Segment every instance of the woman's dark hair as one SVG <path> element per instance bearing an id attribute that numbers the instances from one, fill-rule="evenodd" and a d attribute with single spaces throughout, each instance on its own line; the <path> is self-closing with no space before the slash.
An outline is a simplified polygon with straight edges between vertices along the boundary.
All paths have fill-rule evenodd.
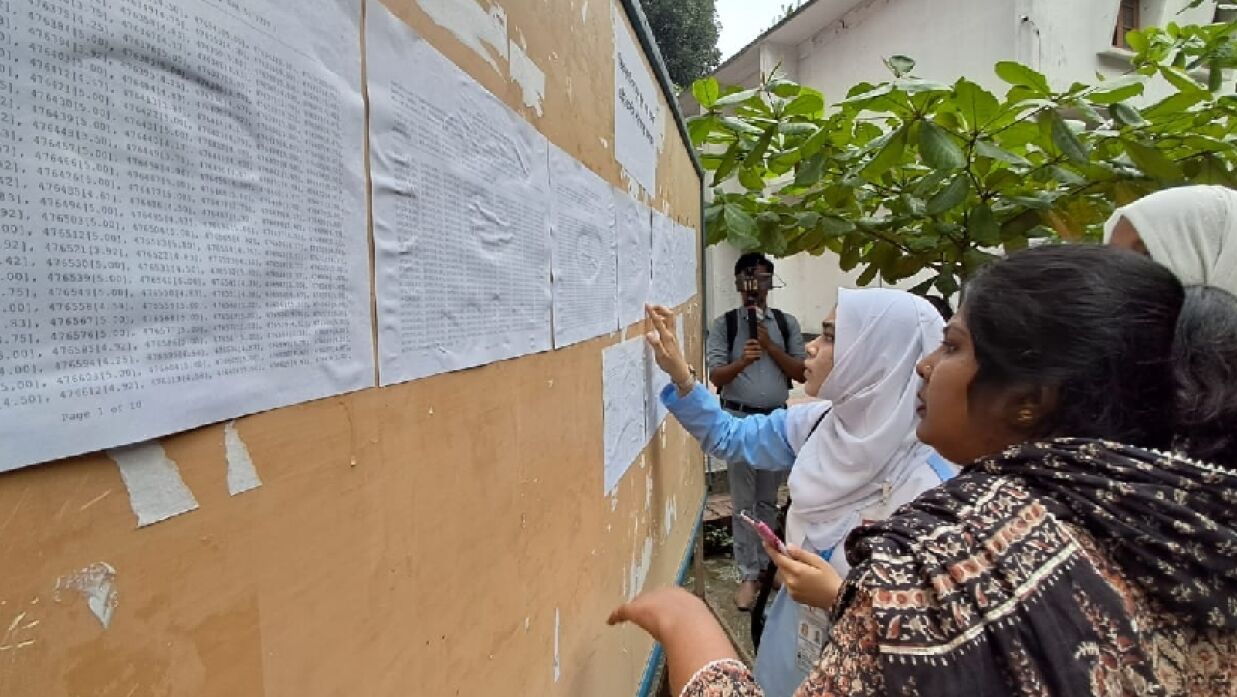
<path id="1" fill-rule="evenodd" d="M 1237 466 L 1237 298 L 1222 289 L 1211 287 L 1192 287 L 1187 290 L 1184 304 L 1178 321 L 1173 353 L 1173 367 L 1177 389 L 1177 446 L 1191 457 L 1232 468 Z"/>
<path id="2" fill-rule="evenodd" d="M 1061 245 L 1034 248 L 1017 252 L 988 266 L 966 285 L 963 312 L 973 341 L 978 370 L 971 389 L 1049 390 L 1055 394 L 1054 408 L 1039 421 L 1035 437 L 1084 437 L 1108 439 L 1144 447 L 1167 448 L 1172 444 L 1174 387 L 1171 365 L 1173 338 L 1184 295 L 1181 284 L 1172 273 L 1149 258 L 1129 251 L 1096 245 Z"/>

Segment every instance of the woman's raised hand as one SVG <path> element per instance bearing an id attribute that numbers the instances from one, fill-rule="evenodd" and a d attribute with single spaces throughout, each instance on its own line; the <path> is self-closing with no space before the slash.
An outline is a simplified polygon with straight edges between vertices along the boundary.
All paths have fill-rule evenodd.
<path id="1" fill-rule="evenodd" d="M 674 384 L 679 387 L 689 386 L 693 380 L 691 369 L 678 343 L 674 328 L 674 311 L 659 305 L 646 305 L 646 318 L 650 329 L 646 334 L 646 340 L 652 349 L 658 366 L 669 375 Z"/>

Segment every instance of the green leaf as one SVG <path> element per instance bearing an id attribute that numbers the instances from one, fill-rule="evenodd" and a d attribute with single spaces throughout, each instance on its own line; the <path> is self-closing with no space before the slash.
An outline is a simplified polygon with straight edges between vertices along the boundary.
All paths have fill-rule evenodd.
<path id="1" fill-rule="evenodd" d="M 763 135 L 764 130 L 740 118 L 732 116 L 722 116 L 720 120 L 723 126 L 732 131 L 738 134 L 755 135 Z"/>
<path id="2" fill-rule="evenodd" d="M 1037 209 L 1043 209 L 1050 208 L 1052 204 L 1051 192 L 1040 191 L 1032 195 L 1010 195 L 1003 197 L 1006 202 L 1019 206 Z"/>
<path id="3" fill-rule="evenodd" d="M 1082 227 L 1065 211 L 1059 210 L 1050 210 L 1041 212 L 1043 219 L 1050 225 L 1060 238 L 1069 241 L 1078 241 L 1082 239 L 1083 233 Z"/>
<path id="4" fill-rule="evenodd" d="M 791 150 L 770 158 L 768 165 L 769 170 L 775 174 L 780 175 L 789 172 L 800 159 L 800 150 Z"/>
<path id="5" fill-rule="evenodd" d="M 1023 184 L 1023 176 L 1007 168 L 1002 168 L 993 172 L 984 179 L 984 188 L 990 192 L 1001 192 L 1019 187 Z"/>
<path id="6" fill-rule="evenodd" d="M 864 105 L 874 100 L 889 94 L 893 91 L 894 87 L 892 83 L 883 83 L 873 88 L 856 94 L 850 95 L 840 103 L 840 106 L 845 105 Z"/>
<path id="7" fill-rule="evenodd" d="M 996 259 L 997 257 L 981 250 L 972 248 L 965 251 L 963 255 L 963 266 L 965 274 L 969 277 L 982 268 Z"/>
<path id="8" fill-rule="evenodd" d="M 814 134 L 817 128 L 814 124 L 803 122 L 779 122 L 776 129 L 781 133 L 786 135 L 795 136 L 810 134 Z"/>
<path id="9" fill-rule="evenodd" d="M 790 99 L 800 94 L 802 90 L 802 86 L 792 81 L 784 79 L 776 79 L 770 83 L 769 89 L 772 93 L 781 98 Z"/>
<path id="10" fill-rule="evenodd" d="M 1201 93 L 1205 98 L 1207 90 L 1184 71 L 1178 68 L 1163 65 L 1160 69 L 1161 75 L 1181 93 L 1194 94 Z"/>
<path id="11" fill-rule="evenodd" d="M 752 249 L 759 243 L 756 238 L 757 230 L 756 221 L 750 214 L 737 204 L 725 204 L 723 211 L 723 219 L 729 232 L 728 239 L 739 241 L 738 247 L 742 249 Z"/>
<path id="12" fill-rule="evenodd" d="M 1196 184 L 1205 184 L 1226 186 L 1231 188 L 1237 185 L 1232 174 L 1224 161 L 1220 158 L 1210 154 L 1202 157 L 1199 170 L 1194 176 L 1191 181 Z"/>
<path id="13" fill-rule="evenodd" d="M 1131 97 L 1143 94 L 1146 77 L 1136 74 L 1132 74 L 1101 82 L 1092 89 L 1087 96 L 1092 103 L 1103 105 L 1109 105 L 1121 102 Z"/>
<path id="14" fill-rule="evenodd" d="M 906 188 L 902 189 L 919 198 L 923 198 L 928 196 L 937 190 L 946 180 L 951 178 L 950 173 L 934 170 L 917 179 L 909 189 Z"/>
<path id="15" fill-rule="evenodd" d="M 859 287 L 867 287 L 875 278 L 880 268 L 874 263 L 869 263 L 855 281 Z"/>
<path id="16" fill-rule="evenodd" d="M 887 270 L 892 271 L 892 266 L 896 264 L 901 255 L 898 248 L 882 240 L 874 242 L 868 257 L 868 262 L 878 268 L 884 276 Z"/>
<path id="17" fill-rule="evenodd" d="M 950 108 L 949 104 L 943 104 L 936 112 L 932 118 L 933 122 L 951 132 L 965 132 L 967 129 L 958 113 Z"/>
<path id="18" fill-rule="evenodd" d="M 961 148 L 949 133 L 930 121 L 924 121 L 920 123 L 919 142 L 920 153 L 925 163 L 936 170 L 953 170 L 962 167 L 967 161 Z"/>
<path id="19" fill-rule="evenodd" d="M 715 118 L 711 115 L 703 115 L 689 118 L 687 121 L 689 136 L 694 147 L 699 149 L 712 131 L 717 122 Z"/>
<path id="20" fill-rule="evenodd" d="M 1012 85 L 1026 87 L 1038 95 L 1043 96 L 1051 94 L 1051 90 L 1044 75 L 1026 66 L 1014 61 L 1000 61 L 995 66 L 995 71 L 997 76 L 1004 81 Z"/>
<path id="21" fill-rule="evenodd" d="M 1044 117 L 1050 126 L 1051 138 L 1053 143 L 1059 151 L 1076 164 L 1083 165 L 1089 163 L 1089 155 L 1084 145 L 1058 112 L 1054 110 L 1045 111 Z"/>
<path id="22" fill-rule="evenodd" d="M 845 245 L 839 257 L 839 268 L 843 271 L 849 272 L 857 266 L 862 249 L 861 245 L 853 241 Z"/>
<path id="23" fill-rule="evenodd" d="M 979 156 L 1012 164 L 1023 166 L 1029 166 L 1030 162 L 1021 156 L 998 147 L 987 140 L 979 140 L 975 142 L 975 153 Z"/>
<path id="24" fill-rule="evenodd" d="M 922 296 L 926 295 L 936 282 L 935 277 L 922 282 L 913 287 L 908 291 L 914 294 Z"/>
<path id="25" fill-rule="evenodd" d="M 756 217 L 758 228 L 766 229 L 778 226 L 781 222 L 781 216 L 775 211 L 768 210 L 759 213 Z"/>
<path id="26" fill-rule="evenodd" d="M 889 70 L 893 73 L 895 77 L 901 77 L 911 72 L 914 68 L 916 64 L 914 60 L 909 57 L 902 55 L 894 55 L 884 59 L 884 63 Z"/>
<path id="27" fill-rule="evenodd" d="M 932 257 L 923 255 L 916 255 L 902 254 L 894 262 L 886 277 L 892 282 L 896 282 L 908 278 L 917 274 L 932 261 Z"/>
<path id="28" fill-rule="evenodd" d="M 992 210 L 987 203 L 982 203 L 970 210 L 967 224 L 968 234 L 972 240 L 984 246 L 994 245 L 1000 242 L 1000 227 L 995 218 Z"/>
<path id="29" fill-rule="evenodd" d="M 727 150 L 723 156 L 721 162 L 714 174 L 713 182 L 715 185 L 725 181 L 733 172 L 738 163 L 741 142 L 737 139 Z"/>
<path id="30" fill-rule="evenodd" d="M 810 92 L 801 94 L 788 104 L 783 111 L 783 116 L 794 116 L 798 115 L 807 116 L 817 114 L 823 110 L 824 106 L 823 97 L 817 93 Z"/>
<path id="31" fill-rule="evenodd" d="M 809 186 L 816 183 L 822 176 L 825 158 L 819 153 L 806 160 L 799 163 L 794 182 L 795 186 Z"/>
<path id="32" fill-rule="evenodd" d="M 762 163 L 764 156 L 767 151 L 772 139 L 777 132 L 776 123 L 767 129 L 757 141 L 743 160 L 743 166 L 746 168 L 754 167 Z"/>
<path id="33" fill-rule="evenodd" d="M 920 78 L 904 77 L 894 81 L 895 90 L 910 95 L 917 95 L 925 93 L 940 93 L 949 92 L 951 89 L 949 85 L 939 82 Z"/>
<path id="34" fill-rule="evenodd" d="M 1161 182 L 1177 182 L 1185 177 L 1180 167 L 1156 148 L 1131 139 L 1123 139 L 1122 143 L 1130 159 L 1144 174 Z"/>
<path id="35" fill-rule="evenodd" d="M 733 93 L 716 99 L 713 105 L 713 109 L 719 109 L 744 103 L 759 94 L 759 89 L 753 88 Z"/>
<path id="36" fill-rule="evenodd" d="M 820 220 L 820 226 L 822 231 L 827 235 L 833 237 L 842 235 L 855 230 L 855 226 L 853 222 L 834 215 L 823 215 Z"/>
<path id="37" fill-rule="evenodd" d="M 807 229 L 815 228 L 821 219 L 821 214 L 812 211 L 800 213 L 795 215 L 796 225 Z"/>
<path id="38" fill-rule="evenodd" d="M 1000 237 L 1008 249 L 1011 241 L 1022 240 L 1024 248 L 1027 233 L 1040 224 L 1040 214 L 1035 210 L 1027 210 L 1010 218 L 1000 226 Z"/>
<path id="39" fill-rule="evenodd" d="M 716 79 L 710 76 L 705 78 L 699 79 L 694 82 L 691 89 L 693 95 L 701 106 L 706 109 L 711 109 L 719 98 L 720 89 Z"/>
<path id="40" fill-rule="evenodd" d="M 958 292 L 959 286 L 957 279 L 952 273 L 943 270 L 935 280 L 936 287 L 943 297 L 948 298 Z"/>
<path id="41" fill-rule="evenodd" d="M 1165 117 L 1176 115 L 1189 109 L 1205 99 L 1208 94 L 1204 91 L 1199 92 L 1179 92 L 1141 111 L 1145 119 L 1155 122 Z"/>
<path id="42" fill-rule="evenodd" d="M 745 167 L 740 169 L 738 177 L 741 184 L 750 191 L 759 192 L 765 188 L 765 181 L 759 169 Z"/>
<path id="43" fill-rule="evenodd" d="M 1116 122 L 1124 126 L 1139 127 L 1146 125 L 1147 122 L 1137 110 L 1130 106 L 1122 103 L 1111 104 L 1109 108 L 1110 114 Z"/>
<path id="44" fill-rule="evenodd" d="M 970 186 L 970 177 L 964 172 L 954 177 L 947 186 L 934 195 L 927 203 L 925 211 L 927 215 L 938 215 L 947 211 L 962 203 L 969 192 Z"/>
<path id="45" fill-rule="evenodd" d="M 878 153 L 860 172 L 861 176 L 870 181 L 878 180 L 885 173 L 901 161 L 906 148 L 908 137 L 908 126 L 901 126 L 884 144 Z"/>
<path id="46" fill-rule="evenodd" d="M 801 158 L 809 158 L 819 153 L 829 136 L 828 128 L 821 127 L 801 145 L 799 150 Z"/>
<path id="47" fill-rule="evenodd" d="M 959 112 L 972 133 L 978 133 L 996 118 L 1000 112 L 1000 105 L 998 99 L 991 93 L 976 84 L 965 79 L 960 79 L 954 85 L 954 101 L 958 106 Z"/>

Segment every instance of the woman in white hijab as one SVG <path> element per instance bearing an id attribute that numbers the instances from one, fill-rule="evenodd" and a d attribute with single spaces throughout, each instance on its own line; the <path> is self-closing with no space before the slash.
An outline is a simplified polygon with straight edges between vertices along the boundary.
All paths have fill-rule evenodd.
<path id="1" fill-rule="evenodd" d="M 1185 286 L 1202 285 L 1217 287 L 1237 296 L 1237 192 L 1221 186 L 1196 185 L 1163 190 L 1149 195 L 1115 211 L 1105 224 L 1105 242 L 1144 253 L 1174 272 Z"/>
<path id="2" fill-rule="evenodd" d="M 658 362 L 674 381 L 660 396 L 668 408 L 709 454 L 726 460 L 740 458 L 760 469 L 790 469 L 789 486 L 792 504 L 788 515 L 786 541 L 797 548 L 788 556 L 772 553 L 787 581 L 772 606 L 757 655 L 756 676 L 767 697 L 791 696 L 818 659 L 829 632 L 828 613 L 810 606 L 818 589 L 816 568 L 828 564 L 844 577 L 849 569 L 842 543 L 851 531 L 866 522 L 884 519 L 900 506 L 954 474 L 954 468 L 916 439 L 919 379 L 914 366 L 941 343 L 943 322 L 937 310 L 926 300 L 902 291 L 884 289 L 840 290 L 836 309 L 823 323 L 821 336 L 807 346 L 805 392 L 822 400 L 740 419 L 723 412 L 716 398 L 695 379 L 674 338 L 672 313 L 664 308 L 649 308 L 649 318 L 655 330 L 647 336 Z"/>
<path id="3" fill-rule="evenodd" d="M 1178 322 L 1174 351 L 1174 368 L 1178 385 L 1176 404 L 1176 449 L 1190 456 L 1232 468 L 1237 466 L 1237 388 L 1232 379 L 1234 373 L 1232 337 L 1237 333 L 1237 250 L 1237 192 L 1221 186 L 1194 185 L 1158 191 L 1115 211 L 1105 224 L 1105 242 L 1144 254 L 1171 270 L 1188 289 Z"/>

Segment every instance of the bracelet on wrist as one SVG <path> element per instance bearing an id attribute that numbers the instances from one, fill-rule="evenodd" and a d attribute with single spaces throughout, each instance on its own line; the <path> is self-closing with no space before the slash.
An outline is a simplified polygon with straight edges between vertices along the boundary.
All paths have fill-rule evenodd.
<path id="1" fill-rule="evenodd" d="M 683 381 L 675 381 L 675 385 L 681 392 L 685 392 L 692 387 L 697 380 L 697 373 L 694 367 L 688 366 L 689 374 L 688 379 Z"/>

